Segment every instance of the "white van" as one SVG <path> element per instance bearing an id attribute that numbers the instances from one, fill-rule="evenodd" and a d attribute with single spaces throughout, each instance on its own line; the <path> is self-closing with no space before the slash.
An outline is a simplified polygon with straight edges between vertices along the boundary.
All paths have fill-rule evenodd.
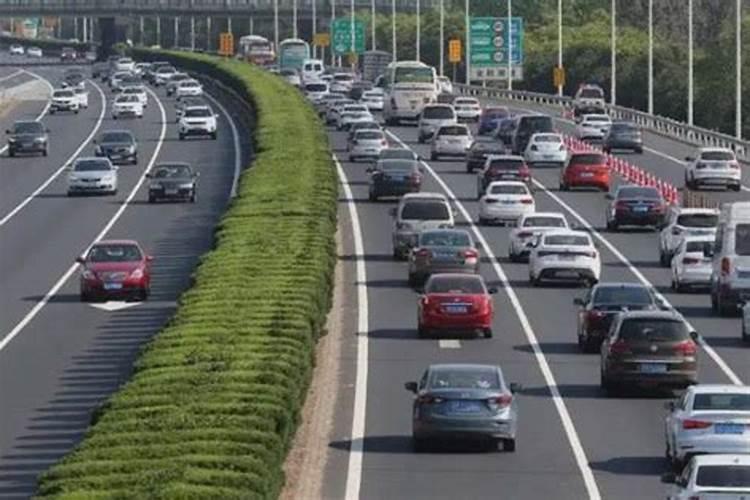
<path id="1" fill-rule="evenodd" d="M 713 311 L 723 315 L 728 315 L 736 312 L 738 307 L 745 301 L 750 301 L 750 202 L 735 202 L 722 204 L 720 212 L 712 258 L 711 291 L 711 302 Z"/>
<path id="2" fill-rule="evenodd" d="M 324 73 L 324 65 L 322 60 L 316 59 L 307 59 L 303 62 L 301 75 L 303 83 L 306 83 L 320 80 L 321 75 Z"/>

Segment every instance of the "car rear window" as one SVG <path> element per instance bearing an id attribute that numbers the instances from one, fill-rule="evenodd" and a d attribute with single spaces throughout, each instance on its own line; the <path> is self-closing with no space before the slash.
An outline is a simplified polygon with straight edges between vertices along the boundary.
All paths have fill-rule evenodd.
<path id="1" fill-rule="evenodd" d="M 429 381 L 430 388 L 435 389 L 481 389 L 496 390 L 501 388 L 500 381 L 496 370 L 490 369 L 486 369 L 450 367 L 433 370 Z"/>
<path id="2" fill-rule="evenodd" d="M 657 200 L 662 198 L 658 190 L 654 188 L 630 186 L 622 188 L 618 191 L 618 198 L 643 198 Z"/>
<path id="3" fill-rule="evenodd" d="M 613 123 L 611 128 L 612 132 L 623 132 L 621 133 L 630 132 L 637 132 L 638 128 L 632 124 L 626 123 Z"/>
<path id="4" fill-rule="evenodd" d="M 601 165 L 606 163 L 606 159 L 603 155 L 599 154 L 576 154 L 571 157 L 570 164 L 581 165 Z"/>
<path id="5" fill-rule="evenodd" d="M 458 98 L 453 101 L 454 105 L 469 106 L 479 105 L 478 101 L 474 99 Z"/>
<path id="6" fill-rule="evenodd" d="M 447 136 L 465 136 L 469 134 L 467 127 L 456 125 L 458 126 L 441 127 L 439 131 L 438 135 Z"/>
<path id="7" fill-rule="evenodd" d="M 561 218 L 555 217 L 547 217 L 541 216 L 539 217 L 529 217 L 524 220 L 523 227 L 566 227 L 564 222 Z"/>
<path id="8" fill-rule="evenodd" d="M 489 167 L 492 173 L 498 172 L 517 171 L 523 168 L 524 164 L 523 160 L 513 160 L 504 159 L 500 160 L 491 160 Z"/>
<path id="9" fill-rule="evenodd" d="M 514 185 L 503 184 L 491 186 L 490 190 L 490 194 L 515 195 L 521 195 L 528 194 L 528 190 L 524 186 L 520 185 Z"/>
<path id="10" fill-rule="evenodd" d="M 206 108 L 197 108 L 193 109 L 188 109 L 184 112 L 186 117 L 207 117 L 211 116 L 211 111 Z"/>
<path id="11" fill-rule="evenodd" d="M 443 276 L 436 275 L 428 281 L 425 292 L 429 294 L 432 293 L 453 293 L 476 294 L 482 294 L 486 292 L 484 285 L 480 278 L 475 276 L 459 276 L 457 275 Z"/>
<path id="12" fill-rule="evenodd" d="M 393 172 L 397 171 L 410 172 L 414 170 L 417 164 L 412 160 L 398 159 L 388 159 L 390 160 L 380 161 L 377 166 L 377 169 L 383 171 Z"/>
<path id="13" fill-rule="evenodd" d="M 694 395 L 693 404 L 693 410 L 735 411 L 750 411 L 750 394 L 744 393 L 699 393 Z"/>
<path id="14" fill-rule="evenodd" d="M 59 90 L 54 92 L 54 97 L 73 97 L 74 95 L 73 91 L 71 90 Z"/>
<path id="15" fill-rule="evenodd" d="M 588 122 L 607 123 L 611 121 L 609 117 L 605 115 L 594 115 L 590 116 L 586 116 L 584 120 L 586 122 Z"/>
<path id="16" fill-rule="evenodd" d="M 592 302 L 597 305 L 614 304 L 645 305 L 652 303 L 652 296 L 646 288 L 633 286 L 623 287 L 598 287 L 594 293 Z"/>
<path id="17" fill-rule="evenodd" d="M 738 224 L 735 228 L 735 250 L 736 254 L 743 256 L 750 255 L 750 224 Z"/>
<path id="18" fill-rule="evenodd" d="M 717 151 L 707 151 L 701 153 L 701 159 L 709 161 L 729 161 L 734 160 L 734 156 L 731 152 Z"/>
<path id="19" fill-rule="evenodd" d="M 392 148 L 381 151 L 380 156 L 381 159 L 414 159 L 415 155 L 411 150 L 405 149 Z"/>
<path id="20" fill-rule="evenodd" d="M 547 245 L 581 246 L 590 246 L 590 241 L 588 237 L 583 235 L 547 235 L 544 239 L 544 244 Z"/>
<path id="21" fill-rule="evenodd" d="M 585 98 L 604 98 L 603 90 L 596 88 L 585 88 L 580 90 L 580 97 Z"/>
<path id="22" fill-rule="evenodd" d="M 691 253 L 702 253 L 711 252 L 714 247 L 714 241 L 688 241 L 686 244 L 686 252 Z"/>
<path id="23" fill-rule="evenodd" d="M 553 131 L 553 126 L 551 118 L 548 116 L 528 116 L 520 119 L 518 126 L 518 129 L 522 131 L 545 132 L 549 132 Z"/>
<path id="24" fill-rule="evenodd" d="M 687 340 L 689 337 L 687 328 L 684 322 L 676 320 L 666 319 L 636 318 L 625 319 L 620 327 L 619 338 L 626 340 L 650 342 L 659 341 L 667 341 L 669 342 Z"/>
<path id="25" fill-rule="evenodd" d="M 489 109 L 485 109 L 483 116 L 487 119 L 499 119 L 508 117 L 510 114 L 508 109 L 502 108 L 491 108 Z"/>
<path id="26" fill-rule="evenodd" d="M 106 132 L 102 134 L 100 142 L 103 143 L 129 143 L 133 142 L 133 137 L 130 133 L 126 132 Z"/>
<path id="27" fill-rule="evenodd" d="M 430 107 L 425 107 L 421 116 L 426 119 L 451 119 L 455 117 L 454 110 L 447 106 L 434 106 Z"/>
<path id="28" fill-rule="evenodd" d="M 359 131 L 355 134 L 355 138 L 361 140 L 381 140 L 385 138 L 382 132 L 375 130 L 363 130 Z"/>
<path id="29" fill-rule="evenodd" d="M 420 235 L 420 246 L 448 246 L 452 247 L 457 246 L 471 246 L 471 240 L 468 234 L 462 231 L 438 231 L 434 232 L 425 232 Z"/>
<path id="30" fill-rule="evenodd" d="M 545 143 L 558 143 L 562 142 L 560 136 L 553 134 L 539 134 L 534 137 L 534 142 Z"/>
<path id="31" fill-rule="evenodd" d="M 744 465 L 701 465 L 696 475 L 696 485 L 702 487 L 750 488 L 750 466 Z"/>
<path id="32" fill-rule="evenodd" d="M 448 220 L 450 217 L 449 207 L 444 202 L 436 200 L 414 200 L 406 202 L 401 213 L 401 218 L 407 220 Z"/>
<path id="33" fill-rule="evenodd" d="M 681 226 L 699 228 L 712 228 L 717 226 L 718 220 L 718 214 L 709 214 L 697 213 L 695 214 L 682 214 L 677 217 L 676 223 Z"/>

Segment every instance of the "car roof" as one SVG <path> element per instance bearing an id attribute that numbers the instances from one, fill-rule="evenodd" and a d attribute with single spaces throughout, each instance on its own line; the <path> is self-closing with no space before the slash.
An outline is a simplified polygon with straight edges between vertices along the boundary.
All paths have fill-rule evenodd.
<path id="1" fill-rule="evenodd" d="M 415 200 L 430 200 L 432 199 L 447 202 L 447 198 L 444 194 L 440 193 L 430 192 L 421 192 L 417 193 L 408 193 L 402 196 L 401 201 L 402 203 L 406 201 Z"/>
<path id="2" fill-rule="evenodd" d="M 102 135 L 110 133 L 125 133 L 131 136 L 135 136 L 134 135 L 131 130 L 125 129 L 108 129 L 110 130 L 105 130 L 101 132 Z"/>
<path id="3" fill-rule="evenodd" d="M 545 239 L 550 236 L 560 236 L 562 235 L 569 236 L 567 235 L 585 236 L 593 243 L 591 236 L 587 231 L 584 231 L 569 229 L 560 228 L 555 230 L 544 233 L 543 236 Z"/>
<path id="4" fill-rule="evenodd" d="M 106 157 L 88 156 L 84 156 L 86 157 L 80 157 L 75 159 L 74 163 L 76 163 L 86 161 L 91 161 L 105 163 L 112 164 L 110 160 Z"/>
<path id="5" fill-rule="evenodd" d="M 601 282 L 597 284 L 592 288 L 598 289 L 599 288 L 613 288 L 617 287 L 622 288 L 636 288 L 641 289 L 643 288 L 650 289 L 650 287 L 641 283 L 629 282 Z"/>
<path id="6" fill-rule="evenodd" d="M 585 120 L 592 117 L 601 118 L 603 117 L 611 120 L 610 116 L 608 114 L 602 113 L 592 113 L 588 114 L 583 114 L 581 119 Z"/>
<path id="7" fill-rule="evenodd" d="M 95 246 L 110 244 L 121 244 L 119 245 L 131 244 L 136 246 L 140 246 L 137 241 L 128 239 L 109 239 L 107 240 L 101 240 L 93 244 L 92 247 Z"/>
<path id="8" fill-rule="evenodd" d="M 155 169 L 161 167 L 165 167 L 184 166 L 191 167 L 191 164 L 186 162 L 178 161 L 164 161 L 156 164 L 153 168 Z"/>
<path id="9" fill-rule="evenodd" d="M 428 369 L 432 371 L 433 370 L 449 370 L 453 369 L 468 370 L 475 370 L 479 371 L 492 370 L 501 370 L 500 366 L 488 364 L 470 363 L 438 363 L 429 365 Z"/>
<path id="10" fill-rule="evenodd" d="M 697 150 L 701 153 L 706 152 L 728 152 L 734 154 L 733 150 L 729 148 L 717 147 L 702 147 Z"/>
<path id="11" fill-rule="evenodd" d="M 484 278 L 479 274 L 455 273 L 437 273 L 431 275 L 429 279 L 444 278 L 448 279 L 450 278 L 463 279 L 480 281 L 484 283 Z"/>
<path id="12" fill-rule="evenodd" d="M 750 386 L 746 385 L 722 384 L 696 384 L 688 387 L 688 391 L 695 394 L 717 393 L 721 393 L 725 394 L 730 393 L 737 393 L 750 394 Z"/>
<path id="13" fill-rule="evenodd" d="M 683 241 L 688 242 L 715 242 L 715 236 L 711 235 L 687 235 L 683 237 Z"/>
<path id="14" fill-rule="evenodd" d="M 458 127 L 463 129 L 470 133 L 469 127 L 465 124 L 459 123 L 452 123 L 448 124 L 444 124 L 440 125 L 439 130 L 446 129 L 454 128 Z"/>
<path id="15" fill-rule="evenodd" d="M 712 454 L 708 455 L 696 455 L 692 457 L 693 464 L 697 466 L 708 465 L 735 465 L 750 466 L 750 455 L 734 454 Z"/>
<path id="16" fill-rule="evenodd" d="M 689 214 L 712 214 L 718 215 L 720 211 L 715 208 L 708 208 L 686 207 L 677 207 L 675 211 L 678 215 Z"/>
<path id="17" fill-rule="evenodd" d="M 378 134 L 384 135 L 384 131 L 377 129 L 361 129 L 359 130 L 355 130 L 355 136 L 360 135 L 375 133 L 380 133 Z"/>
<path id="18" fill-rule="evenodd" d="M 16 120 L 14 123 L 14 125 L 24 124 L 33 123 L 37 123 L 41 124 L 43 123 L 37 120 Z"/>
<path id="19" fill-rule="evenodd" d="M 564 214 L 559 212 L 533 212 L 531 213 L 526 213 L 521 216 L 522 221 L 523 220 L 534 217 L 554 217 L 562 219 L 567 220 Z"/>
<path id="20" fill-rule="evenodd" d="M 501 160 L 514 161 L 525 161 L 523 156 L 518 155 L 504 154 L 492 154 L 487 156 L 487 161 Z"/>
<path id="21" fill-rule="evenodd" d="M 673 320 L 684 321 L 683 317 L 675 310 L 642 310 L 638 311 L 624 311 L 622 314 L 624 319 L 633 319 L 631 318 L 639 319 L 643 318 L 648 319 L 654 319 Z"/>
<path id="22" fill-rule="evenodd" d="M 497 181 L 492 181 L 488 186 L 488 188 L 494 186 L 506 185 L 511 186 L 522 186 L 526 188 L 527 188 L 526 182 L 520 181 L 499 180 Z"/>

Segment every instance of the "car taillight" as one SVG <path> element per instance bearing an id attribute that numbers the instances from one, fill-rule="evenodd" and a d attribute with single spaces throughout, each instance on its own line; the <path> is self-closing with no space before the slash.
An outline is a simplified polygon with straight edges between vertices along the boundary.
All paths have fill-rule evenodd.
<path id="1" fill-rule="evenodd" d="M 679 343 L 674 346 L 674 352 L 686 356 L 694 356 L 697 352 L 697 348 L 695 343 L 691 340 L 686 340 Z"/>
<path id="2" fill-rule="evenodd" d="M 422 258 L 427 258 L 431 257 L 431 251 L 428 249 L 417 249 L 419 250 L 415 251 L 415 256 Z M 425 299 L 425 304 L 427 300 L 428 299 Z"/>
<path id="3" fill-rule="evenodd" d="M 422 178 L 420 174 L 415 174 L 417 173 L 410 175 L 410 182 L 415 185 L 420 183 Z"/>
<path id="4" fill-rule="evenodd" d="M 144 275 L 143 270 L 139 268 L 137 269 L 136 269 L 130 274 L 130 278 L 135 279 L 141 279 Z"/>
<path id="5" fill-rule="evenodd" d="M 499 396 L 487 399 L 487 403 L 489 407 L 492 411 L 497 412 L 501 410 L 510 406 L 513 400 L 513 396 L 509 394 L 504 394 Z"/>
<path id="6" fill-rule="evenodd" d="M 530 231 L 522 231 L 517 234 L 517 236 L 520 238 L 527 238 L 532 237 L 534 233 Z"/>
<path id="7" fill-rule="evenodd" d="M 87 269 L 85 270 L 84 270 L 82 274 L 83 278 L 89 280 L 96 279 L 97 277 L 95 272 Z"/>
<path id="8" fill-rule="evenodd" d="M 595 310 L 590 310 L 588 313 L 588 319 L 591 320 L 599 320 L 605 318 L 607 314 L 606 312 L 594 309 Z"/>
<path id="9" fill-rule="evenodd" d="M 387 147 L 387 142 L 384 138 L 382 141 L 381 139 L 381 145 L 385 147 L 386 145 Z"/>
<path id="10" fill-rule="evenodd" d="M 530 170 L 528 169 L 529 168 L 525 166 L 519 170 L 519 175 L 523 178 L 528 179 L 530 176 Z"/>
<path id="11" fill-rule="evenodd" d="M 729 258 L 727 257 L 723 257 L 721 261 L 721 273 L 724 275 L 729 275 L 731 272 L 731 263 Z"/>
<path id="12" fill-rule="evenodd" d="M 686 419 L 683 422 L 682 428 L 687 430 L 696 429 L 704 429 L 709 427 L 712 425 L 711 422 L 691 419 Z"/>
<path id="13" fill-rule="evenodd" d="M 418 401 L 421 404 L 438 404 L 443 402 L 443 399 L 432 395 L 426 394 L 419 396 Z"/>
<path id="14" fill-rule="evenodd" d="M 700 259 L 695 258 L 691 257 L 685 257 L 684 259 L 683 257 L 682 263 L 686 265 L 694 265 L 700 263 Z"/>
<path id="15" fill-rule="evenodd" d="M 475 263 L 478 257 L 478 252 L 470 249 L 463 252 L 463 256 L 466 261 L 470 263 Z"/>
<path id="16" fill-rule="evenodd" d="M 533 199 L 529 197 L 530 198 L 523 198 L 520 200 L 522 204 L 533 204 Z"/>
<path id="17" fill-rule="evenodd" d="M 736 162 L 730 162 L 729 165 L 730 168 L 734 169 L 738 169 L 740 168 L 738 163 Z"/>
<path id="18" fill-rule="evenodd" d="M 631 353 L 631 348 L 629 344 L 622 339 L 617 341 L 609 346 L 609 354 L 626 354 Z"/>

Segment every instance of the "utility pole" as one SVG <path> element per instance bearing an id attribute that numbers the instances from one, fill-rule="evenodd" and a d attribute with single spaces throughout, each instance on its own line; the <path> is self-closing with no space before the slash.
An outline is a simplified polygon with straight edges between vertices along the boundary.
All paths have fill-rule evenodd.
<path id="1" fill-rule="evenodd" d="M 470 0 L 465 0 L 465 47 L 466 61 L 465 67 L 466 69 L 465 82 L 468 86 L 470 83 L 471 62 L 470 31 Z"/>
<path id="2" fill-rule="evenodd" d="M 512 41 L 512 0 L 508 0 L 507 3 L 508 18 L 507 27 L 508 44 L 507 45 L 507 86 L 508 90 L 512 90 L 513 75 L 512 72 L 513 67 L 512 64 L 512 48 L 513 50 Z"/>
<path id="3" fill-rule="evenodd" d="M 648 114 L 654 114 L 653 85 L 653 51 L 654 47 L 653 30 L 653 0 L 649 0 L 648 7 L 648 35 L 649 39 L 648 58 Z"/>
<path id="4" fill-rule="evenodd" d="M 688 30 L 688 44 L 689 42 L 688 55 L 689 62 L 688 75 L 688 125 L 693 126 L 693 118 L 694 78 L 693 69 L 694 63 L 693 59 L 694 59 L 693 49 L 694 45 L 693 34 L 693 0 L 688 0 L 688 21 L 689 25 Z"/>
<path id="5" fill-rule="evenodd" d="M 737 0 L 736 3 L 736 104 L 735 114 L 736 122 L 736 130 L 735 134 L 738 139 L 742 139 L 742 52 L 742 32 L 741 28 L 742 16 L 742 4 L 741 0 Z"/>
<path id="6" fill-rule="evenodd" d="M 562 0 L 558 0 L 557 5 L 557 16 L 558 44 L 558 68 L 563 68 L 563 43 L 562 20 Z M 557 88 L 557 92 L 558 96 L 563 96 L 563 86 L 561 83 Z"/>
<path id="7" fill-rule="evenodd" d="M 616 104 L 616 37 L 616 0 L 611 0 L 611 91 L 611 104 L 614 105 Z"/>
<path id="8" fill-rule="evenodd" d="M 440 42 L 439 59 L 439 65 L 440 75 L 443 76 L 444 74 L 444 64 L 445 40 L 444 29 L 445 19 L 444 0 L 440 0 L 439 10 L 440 8 L 439 17 L 439 38 Z"/>
<path id="9" fill-rule="evenodd" d="M 421 61 L 421 5 L 420 0 L 416 0 L 416 48 L 415 52 L 417 61 Z"/>

